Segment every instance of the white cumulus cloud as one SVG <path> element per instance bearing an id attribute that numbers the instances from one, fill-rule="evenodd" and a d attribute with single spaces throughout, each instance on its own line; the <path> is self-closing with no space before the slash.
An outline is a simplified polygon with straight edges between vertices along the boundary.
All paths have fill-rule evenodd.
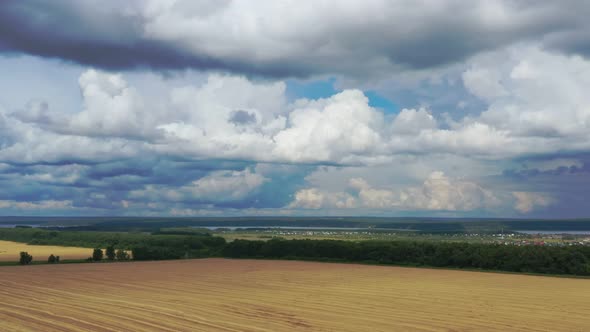
<path id="1" fill-rule="evenodd" d="M 551 197 L 546 194 L 541 193 L 527 192 L 514 192 L 512 193 L 516 201 L 514 207 L 518 212 L 523 213 L 527 213 L 531 211 L 536 208 L 540 208 L 549 206 L 552 202 Z"/>
<path id="2" fill-rule="evenodd" d="M 494 192 L 485 189 L 473 182 L 456 179 L 452 179 L 437 171 L 430 174 L 421 186 L 411 186 L 403 188 L 375 188 L 362 178 L 353 178 L 349 180 L 349 186 L 354 193 L 322 191 L 318 188 L 309 188 L 298 191 L 293 202 L 288 206 L 291 208 L 314 209 L 347 208 L 363 208 L 390 211 L 424 210 L 439 211 L 468 211 L 498 208 L 503 202 Z"/>

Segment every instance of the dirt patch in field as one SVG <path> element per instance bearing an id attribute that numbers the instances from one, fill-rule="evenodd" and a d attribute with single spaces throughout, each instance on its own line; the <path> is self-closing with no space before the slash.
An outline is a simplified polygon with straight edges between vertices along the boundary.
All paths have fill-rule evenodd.
<path id="1" fill-rule="evenodd" d="M 0 331 L 228 331 L 424 331 L 467 330 L 590 331 L 590 280 L 458 271 L 305 262 L 204 259 L 177 261 L 0 267 Z"/>

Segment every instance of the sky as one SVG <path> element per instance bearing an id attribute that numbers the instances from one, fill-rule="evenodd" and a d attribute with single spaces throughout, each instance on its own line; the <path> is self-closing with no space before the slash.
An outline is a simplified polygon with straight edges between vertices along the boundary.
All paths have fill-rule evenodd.
<path id="1" fill-rule="evenodd" d="M 0 2 L 0 215 L 153 216 L 230 216 L 251 215 L 571 218 L 590 217 L 590 27 L 590 1 L 501 0 L 493 1 L 321 0 L 159 0 L 155 1 L 73 0 L 5 0 Z"/>

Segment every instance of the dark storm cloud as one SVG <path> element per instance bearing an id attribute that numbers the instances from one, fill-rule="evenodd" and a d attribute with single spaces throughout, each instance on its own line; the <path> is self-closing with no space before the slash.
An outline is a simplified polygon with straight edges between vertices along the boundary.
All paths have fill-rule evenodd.
<path id="1" fill-rule="evenodd" d="M 256 114 L 247 112 L 248 111 L 240 110 L 236 110 L 231 113 L 228 121 L 236 125 L 245 125 L 253 123 L 256 123 Z"/>
<path id="2" fill-rule="evenodd" d="M 80 195 L 84 192 L 84 188 L 77 188 L 73 186 L 58 186 L 40 183 L 24 180 L 22 178 L 12 177 L 10 178 L 0 177 L 0 187 L 4 188 L 0 192 L 0 201 L 5 200 L 28 201 L 51 200 L 56 200 L 69 199 Z"/>
<path id="3" fill-rule="evenodd" d="M 0 3 L 0 53 L 25 53 L 109 69 L 121 70 L 141 68 L 150 68 L 163 71 L 189 68 L 223 70 L 247 74 L 274 77 L 299 76 L 328 73 L 370 75 L 399 66 L 416 69 L 425 69 L 458 62 L 474 54 L 514 42 L 530 40 L 537 41 L 544 40 L 555 49 L 589 54 L 588 27 L 584 22 L 590 9 L 584 1 L 571 1 L 562 6 L 556 2 L 507 1 L 472 3 L 448 1 L 436 6 L 425 6 L 421 10 L 394 2 L 371 2 L 355 17 L 346 12 L 328 13 L 327 8 L 318 5 L 309 20 L 314 29 L 293 25 L 279 26 L 281 32 L 275 34 L 275 26 L 260 25 L 251 40 L 233 42 L 226 26 L 207 26 L 191 35 L 182 37 L 156 37 L 146 33 L 146 26 L 153 22 L 140 10 L 122 10 L 127 5 L 137 9 L 147 3 L 133 1 L 124 3 L 107 1 L 99 2 L 16 0 L 5 0 Z M 176 10 L 194 20 L 213 15 L 226 15 L 223 20 L 240 24 L 235 12 L 225 14 L 232 2 L 181 2 Z M 229 49 L 233 54 L 220 55 L 211 49 Z M 294 15 L 287 18 L 300 24 L 300 20 Z M 362 24 L 351 23 L 351 18 L 357 18 Z M 266 45 L 276 41 L 278 49 Z M 260 40 L 273 32 L 272 38 Z M 381 19 L 374 13 L 383 13 Z M 270 15 L 263 11 L 260 15 Z"/>
<path id="4" fill-rule="evenodd" d="M 148 163 L 136 161 L 130 161 L 126 163 L 122 162 L 118 163 L 102 164 L 97 165 L 89 170 L 86 174 L 88 178 L 95 180 L 101 180 L 108 178 L 123 176 L 149 177 L 149 176 L 153 175 L 153 171 L 151 167 L 153 163 Z"/>
<path id="5" fill-rule="evenodd" d="M 47 57 L 54 57 L 87 65 L 91 65 L 109 69 L 126 69 L 138 67 L 151 67 L 159 69 L 174 69 L 192 67 L 202 68 L 221 67 L 220 63 L 214 60 L 185 53 L 171 45 L 141 38 L 139 29 L 141 25 L 140 18 L 124 16 L 115 12 L 99 12 L 91 13 L 75 10 L 81 6 L 62 1 L 53 2 L 8 0 L 0 4 L 0 51 L 9 52 L 20 52 Z M 86 14 L 99 15 L 91 20 Z"/>
<path id="6" fill-rule="evenodd" d="M 587 217 L 589 212 L 587 198 L 590 185 L 590 174 L 588 165 L 587 164 L 582 167 L 559 167 L 553 170 L 541 170 L 535 169 L 517 173 L 505 172 L 503 175 L 504 179 L 498 179 L 499 182 L 506 181 L 510 183 L 506 185 L 512 188 L 527 188 L 531 191 L 550 193 L 552 201 L 551 207 L 530 215 L 545 218 L 574 218 Z"/>
<path id="7" fill-rule="evenodd" d="M 513 169 L 503 171 L 503 175 L 507 177 L 513 178 L 528 179 L 536 177 L 547 176 L 556 176 L 572 174 L 581 173 L 590 173 L 590 165 L 586 164 L 582 167 L 574 166 L 560 166 L 554 169 L 548 170 L 541 170 L 536 168 L 530 169 L 515 170 Z"/>
<path id="8" fill-rule="evenodd" d="M 588 153 L 570 154 L 565 155 L 557 154 L 533 157 L 533 158 L 520 158 L 521 168 L 513 168 L 507 169 L 502 172 L 502 176 L 515 181 L 521 180 L 540 184 L 546 182 L 552 182 L 559 178 L 558 183 L 568 178 L 572 180 L 567 185 L 573 188 L 578 187 L 579 183 L 575 181 L 585 181 L 590 180 L 590 156 Z M 529 166 L 529 163 L 550 162 L 553 160 L 559 161 L 552 167 L 546 167 L 542 169 L 533 166 Z M 566 159 L 564 166 L 560 162 L 561 158 L 570 158 L 569 163 Z M 575 163 L 571 164 L 572 159 Z"/>
<path id="9" fill-rule="evenodd" d="M 299 76 L 296 68 L 281 67 L 280 64 L 269 64 L 263 67 L 235 61 L 218 59 L 202 54 L 192 53 L 173 43 L 148 39 L 141 36 L 142 18 L 137 16 L 126 16 L 113 11 L 94 11 L 90 8 L 85 8 L 83 3 L 64 1 L 49 2 L 33 0 L 28 1 L 6 0 L 0 3 L 0 54 L 22 53 L 57 59 L 112 70 L 129 70 L 147 68 L 163 71 L 193 68 L 198 69 L 226 70 L 248 74 L 258 74 L 266 76 Z"/>
<path id="10" fill-rule="evenodd" d="M 292 169 L 288 172 L 273 170 L 274 179 L 270 179 L 264 193 L 256 190 L 246 196 L 226 201 L 219 201 L 214 198 L 203 197 L 195 198 L 186 197 L 180 200 L 168 201 L 163 197 L 130 197 L 131 192 L 144 189 L 148 186 L 157 186 L 163 190 L 175 190 L 216 172 L 221 169 L 242 171 L 248 167 L 253 168 L 256 164 L 240 162 L 184 161 L 180 162 L 161 158 L 147 158 L 143 160 L 133 160 L 108 162 L 91 165 L 33 165 L 7 166 L 0 168 L 0 203 L 8 201 L 25 202 L 25 204 L 40 204 L 44 201 L 62 201 L 71 202 L 72 208 L 95 209 L 93 213 L 102 213 L 106 211 L 117 214 L 133 211 L 133 213 L 144 213 L 148 211 L 164 213 L 172 206 L 181 209 L 214 208 L 232 209 L 281 207 L 288 202 L 290 193 L 297 185 L 301 185 L 304 176 L 309 173 L 310 167 Z M 123 203 L 127 201 L 132 202 L 132 206 L 140 210 L 127 210 Z M 148 208 L 151 203 L 166 205 Z M 75 179 L 68 179 L 69 175 L 75 175 Z"/>

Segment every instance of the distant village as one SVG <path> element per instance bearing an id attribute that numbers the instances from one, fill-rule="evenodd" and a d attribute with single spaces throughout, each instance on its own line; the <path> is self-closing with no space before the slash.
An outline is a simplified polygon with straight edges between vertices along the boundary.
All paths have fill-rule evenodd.
<path id="1" fill-rule="evenodd" d="M 274 228 L 247 228 L 239 229 L 219 229 L 218 231 L 223 234 L 248 235 L 256 236 L 261 239 L 268 239 L 278 237 L 282 237 L 288 239 L 302 239 L 307 238 L 312 239 L 357 240 L 401 240 L 405 239 L 412 240 L 457 241 L 464 241 L 482 243 L 490 243 L 506 245 L 525 246 L 533 245 L 536 246 L 590 246 L 590 234 L 574 234 L 522 233 L 516 232 L 491 234 L 489 233 L 437 233 L 431 234 L 408 231 L 403 231 L 389 232 L 381 230 L 350 230 L 316 229 L 296 229 Z"/>

